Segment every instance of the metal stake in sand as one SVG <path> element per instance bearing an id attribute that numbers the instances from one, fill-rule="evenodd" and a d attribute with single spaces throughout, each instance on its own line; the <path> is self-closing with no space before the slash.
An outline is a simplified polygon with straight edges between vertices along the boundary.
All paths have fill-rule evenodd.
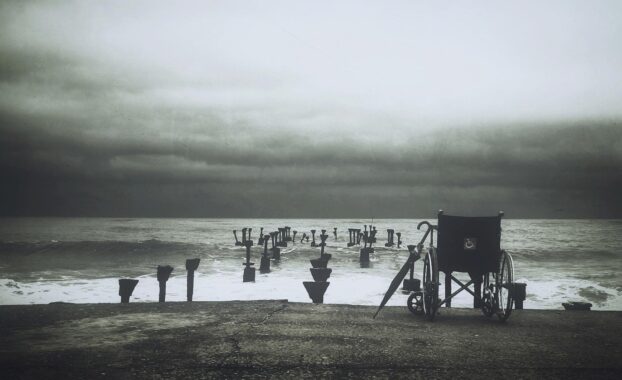
<path id="1" fill-rule="evenodd" d="M 185 264 L 187 272 L 187 301 L 190 302 L 193 300 L 194 276 L 194 271 L 198 268 L 200 261 L 198 257 L 193 259 L 187 259 Z"/>
<path id="2" fill-rule="evenodd" d="M 353 236 L 353 229 L 351 228 L 348 229 L 349 235 L 349 240 L 347 244 L 347 247 L 350 247 L 354 245 Z"/>
<path id="3" fill-rule="evenodd" d="M 253 267 L 254 263 L 250 262 L 251 248 L 252 244 L 253 246 L 253 242 L 254 241 L 249 240 L 245 241 L 246 253 L 246 262 L 242 264 L 245 266 L 243 276 L 243 282 L 254 282 L 255 280 L 255 270 L 257 270 Z"/>
<path id="4" fill-rule="evenodd" d="M 263 254 L 261 258 L 260 269 L 260 273 L 269 273 L 270 271 L 270 256 L 268 252 L 268 241 L 270 237 L 269 235 L 265 235 L 263 239 L 264 243 L 264 250 Z"/>
<path id="5" fill-rule="evenodd" d="M 335 240 L 338 238 L 337 233 L 337 227 L 335 227 L 334 226 L 333 233 Z"/>
<path id="6" fill-rule="evenodd" d="M 173 270 L 172 266 L 167 265 L 165 266 L 157 266 L 157 279 L 159 283 L 159 302 L 165 302 L 166 292 L 166 282 L 168 281 L 169 277 Z"/>
<path id="7" fill-rule="evenodd" d="M 361 238 L 362 238 L 364 234 L 363 233 L 362 234 L 360 229 L 356 229 L 356 245 L 360 245 Z"/>
<path id="8" fill-rule="evenodd" d="M 121 303 L 129 303 L 129 299 L 133 292 L 139 280 L 131 279 L 120 279 L 118 280 L 119 284 L 119 295 L 121 298 Z"/>
<path id="9" fill-rule="evenodd" d="M 306 233 L 303 233 L 300 243 L 303 243 L 305 239 L 306 237 L 307 239 L 307 237 Z"/>
<path id="10" fill-rule="evenodd" d="M 397 248 L 400 248 L 401 246 L 402 241 L 401 240 L 401 234 L 402 233 L 398 232 L 396 234 L 398 238 L 397 243 Z"/>
<path id="11" fill-rule="evenodd" d="M 312 247 L 316 247 L 315 236 L 315 234 L 316 230 L 311 230 L 312 236 L 311 248 Z"/>
<path id="12" fill-rule="evenodd" d="M 293 230 L 293 234 L 292 241 L 294 244 L 295 242 L 297 232 L 297 230 Z"/>

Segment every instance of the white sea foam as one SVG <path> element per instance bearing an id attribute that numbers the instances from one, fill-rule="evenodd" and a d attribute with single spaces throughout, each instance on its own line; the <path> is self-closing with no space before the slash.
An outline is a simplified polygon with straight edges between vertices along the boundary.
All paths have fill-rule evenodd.
<path id="1" fill-rule="evenodd" d="M 309 258 L 318 257 L 319 249 L 299 242 L 303 231 L 309 234 L 310 229 L 326 228 L 329 235 L 327 251 L 334 256 L 329 265 L 333 270 L 324 300 L 328 303 L 378 305 L 393 278 L 408 255 L 406 245 L 418 242 L 423 233 L 416 230 L 417 220 L 382 220 L 374 222 L 379 231 L 376 251 L 372 256 L 372 268 L 360 268 L 358 261 L 358 247 L 346 247 L 348 237 L 347 228 L 362 228 L 365 221 L 350 220 L 270 220 L 225 219 L 219 220 L 184 219 L 33 219 L 5 219 L 0 225 L 0 304 L 47 303 L 57 301 L 82 303 L 119 302 L 117 278 L 132 277 L 140 280 L 131 302 L 155 302 L 158 297 L 158 284 L 154 275 L 157 265 L 173 265 L 175 269 L 167 285 L 167 301 L 184 301 L 186 296 L 185 258 L 201 257 L 201 263 L 195 277 L 195 300 L 226 300 L 287 299 L 300 302 L 310 302 L 301 281 L 311 281 Z M 570 300 L 583 300 L 594 303 L 594 309 L 622 311 L 622 244 L 616 237 L 622 234 L 621 221 L 541 220 L 503 220 L 502 247 L 514 255 L 516 281 L 526 282 L 528 295 L 524 308 L 561 308 L 561 303 Z M 261 225 L 268 232 L 285 225 L 299 231 L 296 244 L 283 249 L 281 263 L 272 265 L 272 273 L 258 274 L 254 283 L 242 283 L 244 248 L 234 246 L 232 230 L 252 226 L 255 242 Z M 402 249 L 384 248 L 387 227 L 402 232 Z M 471 306 L 472 298 L 464 291 L 452 301 L 453 306 Z M 405 305 L 406 296 L 397 291 L 388 305 Z M 254 246 L 252 251 L 253 260 L 258 268 L 262 247 Z M 339 239 L 335 240 L 331 230 L 338 226 Z M 420 275 L 422 265 L 419 261 L 416 265 L 416 278 Z"/>

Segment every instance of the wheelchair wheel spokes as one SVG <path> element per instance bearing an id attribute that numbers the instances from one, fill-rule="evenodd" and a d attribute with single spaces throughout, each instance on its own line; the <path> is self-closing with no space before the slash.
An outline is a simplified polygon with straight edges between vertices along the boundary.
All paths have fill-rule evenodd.
<path id="1" fill-rule="evenodd" d="M 483 281 L 483 293 L 481 305 L 482 313 L 487 317 L 491 317 L 494 313 L 495 309 L 494 304 L 494 296 L 495 292 L 494 288 L 495 280 L 495 276 L 491 273 L 485 273 Z M 492 279 L 492 285 L 491 282 L 491 277 Z"/>
<path id="2" fill-rule="evenodd" d="M 507 320 L 511 314 L 513 302 L 513 298 L 511 289 L 513 281 L 513 263 L 511 255 L 504 251 L 502 252 L 499 269 L 496 278 L 496 293 L 495 297 L 496 301 L 496 309 L 498 317 L 501 321 Z"/>
<path id="3" fill-rule="evenodd" d="M 438 307 L 438 270 L 436 252 L 434 248 L 430 248 L 424 259 L 423 282 L 423 310 L 428 320 L 433 321 Z"/>

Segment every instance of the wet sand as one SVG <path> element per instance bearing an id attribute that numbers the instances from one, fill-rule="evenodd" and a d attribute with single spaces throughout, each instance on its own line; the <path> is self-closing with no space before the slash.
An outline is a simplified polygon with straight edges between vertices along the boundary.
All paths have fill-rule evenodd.
<path id="1" fill-rule="evenodd" d="M 101 304 L 62 304 L 19 306 L 0 306 L 0 377 L 8 379 L 57 378 L 240 378 L 245 377 L 270 378 L 449 378 L 622 378 L 622 312 L 581 312 L 534 310 L 514 311 L 507 324 L 484 317 L 477 309 L 442 309 L 436 321 L 431 323 L 409 313 L 405 307 L 386 307 L 374 321 L 375 307 L 344 305 L 318 305 L 277 301 L 235 301 L 225 302 Z"/>

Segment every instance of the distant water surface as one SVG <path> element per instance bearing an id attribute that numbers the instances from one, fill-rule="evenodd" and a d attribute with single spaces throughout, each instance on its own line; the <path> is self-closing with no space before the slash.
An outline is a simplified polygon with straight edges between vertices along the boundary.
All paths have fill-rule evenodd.
<path id="1" fill-rule="evenodd" d="M 319 256 L 319 249 L 299 242 L 303 232 L 326 229 L 329 236 L 326 252 L 332 254 L 330 285 L 325 296 L 325 303 L 378 305 L 391 281 L 408 256 L 406 245 L 418 242 L 424 233 L 415 228 L 420 220 L 395 219 L 373 220 L 378 230 L 378 241 L 370 268 L 359 268 L 358 247 L 347 248 L 348 228 L 362 228 L 372 220 L 351 219 L 176 219 L 62 218 L 0 218 L 0 304 L 26 304 L 59 301 L 81 303 L 119 302 L 117 278 L 130 277 L 140 279 L 131 302 L 156 302 L 158 297 L 158 286 L 155 276 L 156 265 L 171 265 L 175 268 L 167 286 L 167 301 L 185 301 L 186 289 L 185 259 L 197 257 L 202 260 L 195 276 L 195 300 L 287 299 L 300 302 L 310 302 L 302 283 L 311 280 L 309 259 Z M 528 284 L 525 308 L 561 308 L 561 301 L 584 300 L 594 304 L 594 309 L 622 311 L 622 220 L 527 220 L 507 219 L 502 222 L 502 247 L 513 254 L 515 266 L 515 278 Z M 242 283 L 242 274 L 245 249 L 234 245 L 233 230 L 252 226 L 252 236 L 256 244 L 260 226 L 267 233 L 285 225 L 298 231 L 298 241 L 283 249 L 280 263 L 272 263 L 271 274 L 257 274 L 255 283 Z M 385 248 L 387 227 L 402 233 L 403 248 Z M 453 306 L 470 306 L 473 299 L 462 293 L 454 302 Z M 406 296 L 397 291 L 388 305 L 405 305 Z M 251 250 L 258 269 L 262 249 L 256 245 Z M 415 274 L 419 277 L 422 267 L 418 261 Z M 337 239 L 332 235 L 333 227 L 338 229 Z"/>

